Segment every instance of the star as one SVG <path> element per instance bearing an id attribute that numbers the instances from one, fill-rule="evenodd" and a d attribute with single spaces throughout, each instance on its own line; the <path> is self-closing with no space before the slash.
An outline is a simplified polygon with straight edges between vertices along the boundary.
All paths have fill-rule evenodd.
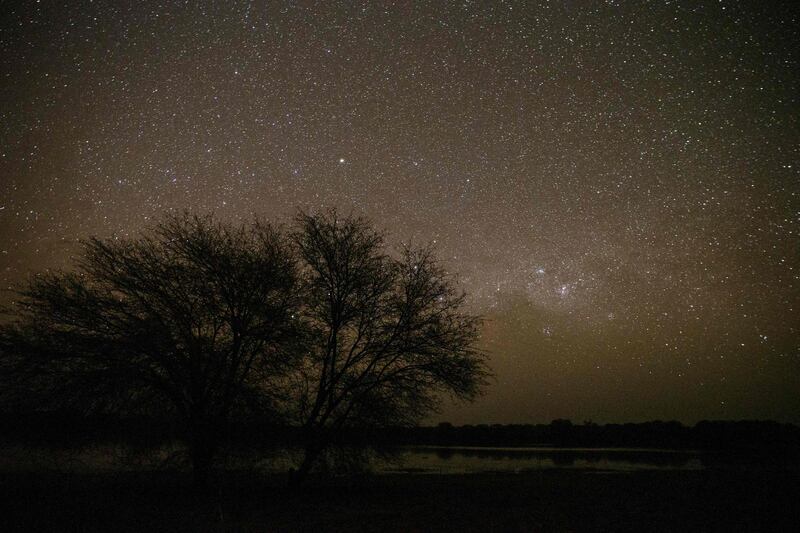
<path id="1" fill-rule="evenodd" d="M 338 211 L 370 218 L 392 250 L 431 243 L 443 269 L 458 280 L 469 308 L 485 317 L 483 342 L 500 384 L 475 406 L 447 407 L 441 416 L 462 422 L 546 422 L 554 418 L 623 420 L 670 417 L 687 422 L 720 415 L 800 422 L 799 306 L 800 234 L 796 120 L 800 80 L 795 47 L 800 8 L 771 9 L 747 4 L 692 9 L 677 3 L 603 3 L 576 12 L 557 2 L 456 5 L 445 1 L 376 9 L 344 3 L 318 3 L 309 7 L 185 9 L 160 2 L 143 2 L 134 10 L 86 0 L 75 0 L 68 8 L 8 9 L 0 23 L 4 84 L 0 108 L 0 249 L 0 308 L 12 299 L 10 290 L 34 272 L 75 267 L 79 240 L 90 236 L 137 235 L 166 212 L 187 209 L 239 223 L 254 215 L 289 226 L 297 209 Z M 673 378 L 680 373 L 686 382 L 711 383 L 728 376 L 712 398 Z M 758 400 L 719 408 L 718 398 L 743 392 Z M 588 404 L 572 391 L 581 390 L 588 378 L 601 404 Z"/>

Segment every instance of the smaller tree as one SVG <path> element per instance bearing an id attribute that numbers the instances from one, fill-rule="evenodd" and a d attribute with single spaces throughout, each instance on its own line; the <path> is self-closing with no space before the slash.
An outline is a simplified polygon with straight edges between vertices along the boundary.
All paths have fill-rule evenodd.
<path id="1" fill-rule="evenodd" d="M 14 321 L 0 328 L 0 351 L 4 368 L 6 402 L 51 409 L 68 406 L 81 412 L 131 413 L 140 412 L 175 415 L 189 449 L 197 485 L 204 484 L 228 422 L 234 411 L 247 408 L 263 411 L 271 406 L 274 379 L 289 365 L 287 346 L 295 340 L 298 276 L 290 248 L 280 233 L 269 225 L 232 226 L 185 214 L 168 217 L 151 231 L 136 239 L 90 239 L 83 243 L 83 254 L 76 272 L 37 275 L 20 293 Z"/>
<path id="2" fill-rule="evenodd" d="M 479 334 L 480 319 L 464 311 L 464 295 L 456 290 L 455 283 L 436 261 L 430 249 L 407 249 L 394 258 L 385 251 L 384 239 L 362 218 L 339 218 L 335 212 L 327 215 L 299 214 L 294 239 L 301 263 L 305 299 L 301 314 L 306 333 L 306 349 L 294 375 L 296 396 L 293 406 L 304 435 L 305 455 L 297 474 L 299 481 L 309 472 L 320 455 L 343 428 L 415 424 L 437 407 L 443 394 L 470 400 L 478 393 L 488 375 L 484 354 L 474 346 Z"/>

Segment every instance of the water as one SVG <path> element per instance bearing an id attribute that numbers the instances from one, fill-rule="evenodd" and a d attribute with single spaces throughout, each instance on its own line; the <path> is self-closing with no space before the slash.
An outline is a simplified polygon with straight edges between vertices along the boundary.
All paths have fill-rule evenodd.
<path id="1" fill-rule="evenodd" d="M 499 472 L 514 473 L 552 469 L 566 469 L 602 472 L 630 472 L 646 470 L 701 470 L 705 468 L 700 452 L 650 449 L 542 448 L 430 447 L 407 447 L 400 450 L 397 461 L 386 462 L 375 465 L 375 471 L 383 473 L 405 473 L 458 474 Z"/>
<path id="2" fill-rule="evenodd" d="M 344 465 L 345 471 L 362 471 L 365 466 L 367 470 L 377 474 L 417 473 L 424 474 L 519 473 L 556 469 L 600 473 L 621 473 L 643 471 L 694 471 L 708 469 L 778 470 L 800 472 L 800 465 L 795 456 L 774 456 L 767 454 L 731 454 L 685 450 L 618 448 L 543 448 L 462 447 L 407 446 L 398 448 L 387 458 L 372 457 L 368 465 L 342 463 L 332 467 L 334 473 Z M 15 446 L 0 446 L 0 471 L 29 470 L 46 470 L 72 472 L 93 472 L 174 468 L 187 468 L 189 463 L 184 447 L 177 443 L 157 448 L 140 450 L 114 444 L 93 446 L 71 450 Z M 245 451 L 220 457 L 218 463 L 221 467 L 236 468 L 253 467 L 266 473 L 283 473 L 296 466 L 302 455 L 299 449 L 278 448 L 258 451 Z"/>

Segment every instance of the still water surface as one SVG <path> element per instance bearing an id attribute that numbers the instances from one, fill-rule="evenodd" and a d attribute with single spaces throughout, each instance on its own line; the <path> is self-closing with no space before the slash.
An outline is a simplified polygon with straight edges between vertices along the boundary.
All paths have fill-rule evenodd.
<path id="1" fill-rule="evenodd" d="M 484 473 L 495 472 L 520 472 L 550 469 L 569 469 L 611 472 L 627 472 L 645 470 L 702 470 L 704 466 L 699 452 L 687 451 L 645 449 L 549 448 L 421 447 L 402 448 L 398 462 L 379 463 L 374 466 L 376 471 L 386 473 L 401 473 L 408 472 L 440 474 Z"/>
<path id="2" fill-rule="evenodd" d="M 616 448 L 511 448 L 409 446 L 399 448 L 390 459 L 372 459 L 368 470 L 381 474 L 413 473 L 428 474 L 458 474 L 504 472 L 509 473 L 557 469 L 579 470 L 589 472 L 630 472 L 650 470 L 702 470 L 706 468 L 774 468 L 798 470 L 798 464 L 742 462 L 740 458 L 731 459 L 717 454 L 686 450 Z M 89 447 L 72 451 L 12 446 L 0 446 L 0 471 L 11 470 L 107 471 L 169 468 L 175 466 L 186 466 L 186 453 L 182 446 L 176 444 L 156 449 L 132 451 L 122 446 L 107 445 Z M 252 466 L 265 472 L 280 473 L 297 466 L 301 454 L 299 450 L 276 449 L 255 454 L 233 455 L 220 459 L 220 464 L 234 468 Z"/>

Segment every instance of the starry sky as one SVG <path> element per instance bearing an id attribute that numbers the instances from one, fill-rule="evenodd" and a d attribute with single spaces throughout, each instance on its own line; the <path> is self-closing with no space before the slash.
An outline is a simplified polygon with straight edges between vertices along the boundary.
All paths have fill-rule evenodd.
<path id="1" fill-rule="evenodd" d="M 36 270 L 71 267 L 79 237 L 135 234 L 169 210 L 190 208 L 239 222 L 255 215 L 288 222 L 297 208 L 363 214 L 388 231 L 392 242 L 432 243 L 469 295 L 469 308 L 487 317 L 482 342 L 497 377 L 485 396 L 472 405 L 448 405 L 433 419 L 464 423 L 548 422 L 557 417 L 598 422 L 762 418 L 800 423 L 800 166 L 798 9 L 793 2 L 666 1 L 542 2 L 182 2 L 54 1 L 4 3 L 0 29 L 0 285 L 6 290 Z"/>

